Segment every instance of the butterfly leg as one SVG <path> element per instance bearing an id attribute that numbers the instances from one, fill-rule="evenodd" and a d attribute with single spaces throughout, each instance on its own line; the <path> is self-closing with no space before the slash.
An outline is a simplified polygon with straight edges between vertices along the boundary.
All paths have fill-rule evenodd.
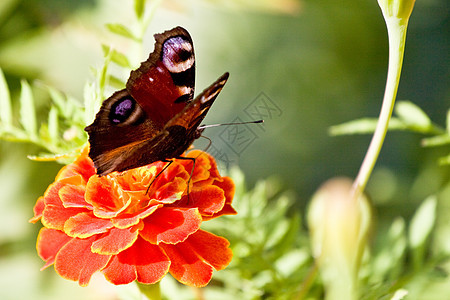
<path id="1" fill-rule="evenodd" d="M 148 187 L 145 194 L 146 196 L 148 193 L 150 188 L 155 180 L 170 166 L 173 162 L 173 160 L 161 160 L 164 162 L 168 162 L 168 164 L 166 164 L 162 170 L 153 178 Z"/>
<path id="2" fill-rule="evenodd" d="M 185 160 L 189 160 L 193 162 L 193 166 L 189 177 L 187 188 L 187 204 L 189 204 L 189 190 L 190 184 L 195 167 L 196 160 L 196 156 L 195 158 L 191 157 L 183 157 L 179 156 L 181 157 L 177 157 L 177 159 Z"/>

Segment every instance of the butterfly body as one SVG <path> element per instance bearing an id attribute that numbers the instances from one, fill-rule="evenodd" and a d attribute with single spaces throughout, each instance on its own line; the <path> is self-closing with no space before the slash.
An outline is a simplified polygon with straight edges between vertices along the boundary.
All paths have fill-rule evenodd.
<path id="1" fill-rule="evenodd" d="M 188 32 L 180 26 L 160 34 L 155 35 L 156 42 L 154 50 L 146 61 L 136 70 L 132 71 L 126 85 L 126 89 L 118 91 L 104 101 L 93 123 L 84 129 L 89 133 L 90 151 L 89 156 L 93 159 L 98 175 L 105 175 L 114 171 L 123 171 L 149 164 L 153 162 L 178 157 L 187 150 L 192 143 L 201 135 L 202 129 L 198 128 L 203 119 L 227 80 L 228 72 L 223 75 L 194 99 L 195 61 L 192 40 Z"/>

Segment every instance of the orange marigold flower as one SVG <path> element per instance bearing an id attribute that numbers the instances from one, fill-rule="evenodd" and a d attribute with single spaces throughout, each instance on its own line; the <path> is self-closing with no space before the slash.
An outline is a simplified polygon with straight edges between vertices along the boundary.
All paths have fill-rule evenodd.
<path id="1" fill-rule="evenodd" d="M 126 284 L 135 280 L 147 284 L 152 284 L 161 280 L 168 272 L 183 284 L 200 287 L 207 285 L 212 276 L 213 269 L 220 270 L 226 267 L 232 259 L 232 253 L 226 239 L 200 229 L 201 222 L 227 214 L 237 214 L 231 205 L 234 192 L 234 184 L 230 178 L 220 176 L 214 158 L 202 151 L 191 151 L 186 157 L 196 157 L 195 168 L 191 175 L 193 162 L 189 160 L 175 159 L 173 163 L 150 184 L 154 178 L 164 167 L 166 163 L 158 162 L 121 173 L 115 172 L 102 177 L 96 175 L 94 166 L 86 148 L 79 158 L 73 163 L 62 168 L 43 196 L 38 199 L 34 209 L 35 216 L 30 221 L 34 223 L 40 220 L 44 226 L 40 231 L 37 241 L 37 250 L 40 257 L 46 262 L 43 269 L 53 264 L 57 273 L 65 278 L 76 281 L 83 286 L 87 285 L 94 272 L 101 271 L 107 279 L 114 284 Z M 186 187 L 190 183 L 188 196 Z"/>

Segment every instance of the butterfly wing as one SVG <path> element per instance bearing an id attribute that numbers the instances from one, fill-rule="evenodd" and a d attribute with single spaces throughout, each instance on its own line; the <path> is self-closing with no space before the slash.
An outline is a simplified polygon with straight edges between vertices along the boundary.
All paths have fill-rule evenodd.
<path id="1" fill-rule="evenodd" d="M 93 123 L 84 129 L 89 133 L 90 151 L 89 156 L 93 159 L 98 175 L 105 175 L 113 171 L 122 171 L 142 166 L 156 161 L 179 156 L 184 152 L 201 133 L 198 127 L 228 78 L 228 72 L 193 100 L 195 73 L 195 61 L 192 40 L 188 32 L 180 26 L 160 34 L 155 35 L 156 42 L 154 50 L 146 61 L 136 70 L 131 73 L 125 89 L 117 92 L 104 101 Z"/>
<path id="2" fill-rule="evenodd" d="M 165 124 L 184 108 L 193 98 L 194 93 L 195 73 L 195 59 L 192 39 L 187 31 L 179 26 L 173 29 L 160 34 L 155 34 L 155 48 L 146 61 L 142 63 L 138 69 L 131 72 L 130 77 L 127 83 L 127 89 L 153 122 L 162 128 Z"/>

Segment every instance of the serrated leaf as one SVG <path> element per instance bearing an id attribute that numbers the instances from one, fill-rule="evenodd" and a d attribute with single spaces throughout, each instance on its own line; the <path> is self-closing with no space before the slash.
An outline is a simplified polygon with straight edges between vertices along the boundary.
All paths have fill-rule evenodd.
<path id="1" fill-rule="evenodd" d="M 396 104 L 395 108 L 395 112 L 401 121 L 410 126 L 412 126 L 417 129 L 421 129 L 421 131 L 427 131 L 432 125 L 431 121 L 424 111 L 417 106 L 413 103 L 409 101 L 401 101 Z"/>
<path id="2" fill-rule="evenodd" d="M 57 108 L 53 106 L 50 109 L 48 117 L 48 133 L 50 140 L 53 144 L 56 144 L 58 140 L 59 136 L 59 130 L 58 115 Z"/>
<path id="3" fill-rule="evenodd" d="M 109 76 L 108 77 L 108 81 L 110 86 L 117 89 L 123 89 L 125 86 L 125 82 L 121 79 L 115 76 L 111 75 Z"/>
<path id="4" fill-rule="evenodd" d="M 113 23 L 109 23 L 111 24 L 106 24 L 106 26 L 111 32 L 124 37 L 135 40 L 136 41 L 140 41 L 131 31 L 130 29 L 121 24 Z"/>
<path id="5" fill-rule="evenodd" d="M 0 67 L 0 108 L 1 106 L 0 113 L 0 121 L 4 126 L 6 130 L 10 129 L 11 126 L 12 128 L 12 116 L 11 101 L 9 89 L 6 82 L 3 71 L 2 71 Z"/>
<path id="6" fill-rule="evenodd" d="M 53 102 L 63 115 L 66 116 L 66 103 L 64 95 L 59 91 L 53 88 L 54 87 L 47 86 L 47 89 Z"/>
<path id="7" fill-rule="evenodd" d="M 417 210 L 412 219 L 409 232 L 409 241 L 412 248 L 416 248 L 424 244 L 426 240 L 430 234 L 435 223 L 436 215 L 436 211 L 437 201 L 436 196 L 432 195 L 427 198 L 420 206 Z"/>
<path id="8" fill-rule="evenodd" d="M 342 124 L 331 126 L 329 130 L 329 134 L 333 136 L 343 135 L 362 134 L 369 134 L 374 132 L 378 121 L 378 119 L 374 118 L 365 118 L 347 122 Z M 395 118 L 391 118 L 388 129 L 391 130 L 405 130 L 406 126 L 399 120 Z"/>
<path id="9" fill-rule="evenodd" d="M 445 134 L 443 135 L 439 135 L 428 138 L 422 139 L 421 143 L 423 147 L 427 147 L 440 146 L 448 144 L 450 144 L 450 135 Z"/>
<path id="10" fill-rule="evenodd" d="M 134 7 L 135 13 L 138 19 L 141 19 L 143 15 L 145 6 L 146 0 L 135 0 L 134 3 Z"/>
<path id="11" fill-rule="evenodd" d="M 30 85 L 24 80 L 22 80 L 21 83 L 20 107 L 20 122 L 23 127 L 25 131 L 30 137 L 31 140 L 37 140 L 37 129 L 36 114 L 34 105 L 34 101 Z"/>

